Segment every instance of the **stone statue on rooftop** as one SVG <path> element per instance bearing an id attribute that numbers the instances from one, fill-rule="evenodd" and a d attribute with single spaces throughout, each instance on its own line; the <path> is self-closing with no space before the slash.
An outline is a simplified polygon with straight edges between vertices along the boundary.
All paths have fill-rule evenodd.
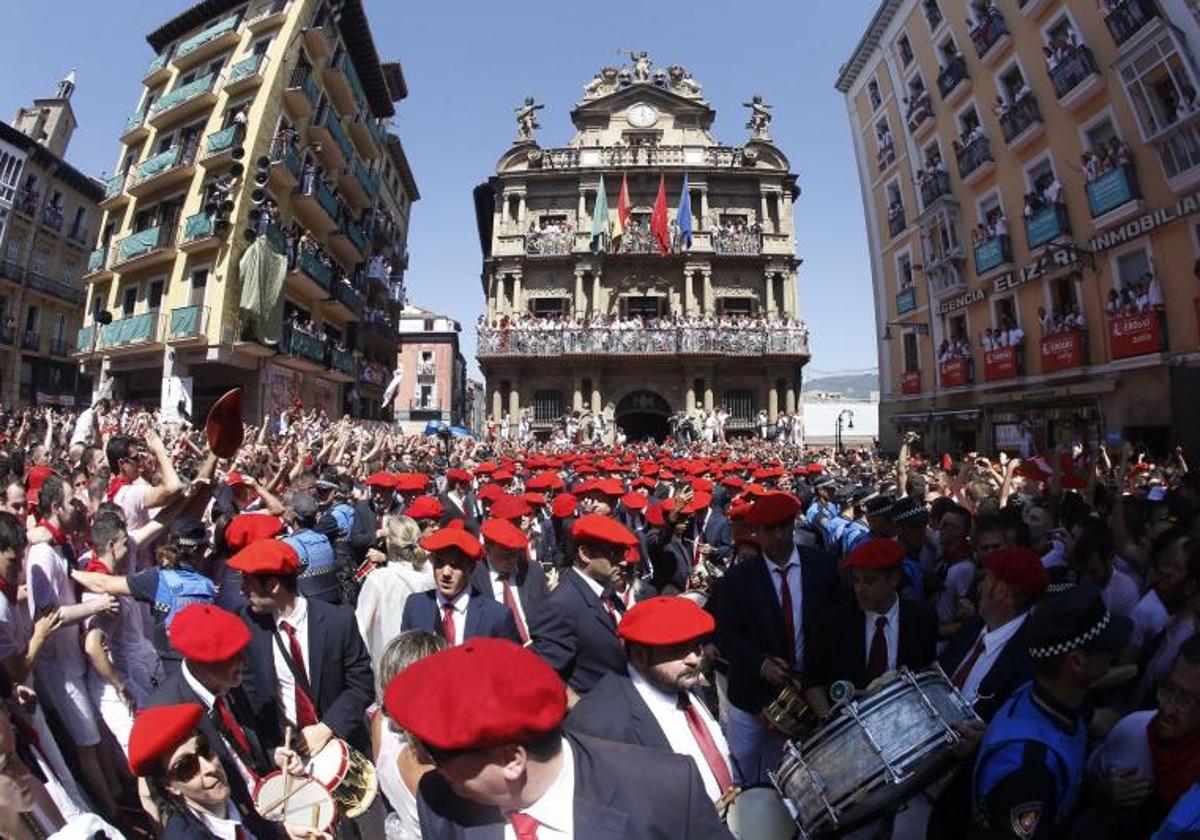
<path id="1" fill-rule="evenodd" d="M 633 81 L 640 82 L 647 82 L 651 80 L 651 67 L 652 63 L 646 51 L 634 51 L 622 50 L 617 53 L 629 56 L 633 63 L 632 72 Z"/>
<path id="2" fill-rule="evenodd" d="M 746 128 L 752 132 L 752 139 L 770 140 L 768 129 L 772 118 L 770 111 L 772 107 L 764 102 L 762 95 L 754 94 L 750 103 L 743 103 L 743 107 L 749 108 L 751 112 Z"/>
<path id="3" fill-rule="evenodd" d="M 675 92 L 685 96 L 698 97 L 702 94 L 702 87 L 682 65 L 675 64 L 667 69 L 671 89 Z"/>
<path id="4" fill-rule="evenodd" d="M 518 132 L 515 142 L 520 143 L 533 141 L 534 132 L 541 127 L 536 118 L 536 111 L 543 109 L 545 104 L 536 104 L 533 97 L 526 97 L 522 106 L 515 109 Z"/>

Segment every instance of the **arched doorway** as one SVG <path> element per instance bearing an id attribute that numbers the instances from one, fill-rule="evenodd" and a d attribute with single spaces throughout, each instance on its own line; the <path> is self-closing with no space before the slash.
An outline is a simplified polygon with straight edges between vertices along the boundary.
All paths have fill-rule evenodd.
<path id="1" fill-rule="evenodd" d="M 629 441 L 652 439 L 662 441 L 669 433 L 670 406 L 665 399 L 656 393 L 646 390 L 636 390 L 625 396 L 617 406 L 614 415 L 615 424 L 623 430 Z"/>

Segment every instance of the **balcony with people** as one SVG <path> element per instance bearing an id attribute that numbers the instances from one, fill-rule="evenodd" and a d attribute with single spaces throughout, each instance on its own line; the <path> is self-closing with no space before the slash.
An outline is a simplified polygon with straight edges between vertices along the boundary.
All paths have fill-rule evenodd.
<path id="1" fill-rule="evenodd" d="M 1046 172 L 1037 179 L 1032 190 L 1025 197 L 1023 214 L 1028 247 L 1031 251 L 1061 237 L 1070 236 L 1071 230 L 1067 206 L 1063 198 L 1063 187 L 1053 172 Z"/>
<path id="2" fill-rule="evenodd" d="M 1042 335 L 1040 347 L 1042 373 L 1051 373 L 1078 367 L 1087 363 L 1088 356 L 1086 323 L 1082 310 L 1076 302 L 1049 310 L 1042 306 L 1038 307 L 1038 318 Z"/>
<path id="3" fill-rule="evenodd" d="M 942 340 L 937 353 L 940 383 L 942 388 L 963 387 L 974 383 L 974 360 L 969 341 L 962 334 Z"/>
<path id="4" fill-rule="evenodd" d="M 896 160 L 896 153 L 895 144 L 889 129 L 885 122 L 877 128 L 876 134 L 877 156 L 877 166 L 880 173 L 885 172 Z"/>
<path id="5" fill-rule="evenodd" d="M 1162 351 L 1166 345 L 1166 310 L 1163 289 L 1152 262 L 1139 274 L 1130 278 L 1120 277 L 1106 297 L 1105 312 L 1107 317 L 1110 352 L 1113 360 Z"/>
<path id="6" fill-rule="evenodd" d="M 940 97 L 949 104 L 954 104 L 961 95 L 965 95 L 965 89 L 969 80 L 965 59 L 961 54 L 957 54 L 942 65 L 939 71 L 937 81 Z M 960 87 L 964 89 L 962 93 L 956 93 Z"/>
<path id="7" fill-rule="evenodd" d="M 1119 46 L 1126 44 L 1151 21 L 1160 16 L 1155 0 L 1097 0 L 1101 15 L 1115 42 Z"/>
<path id="8" fill-rule="evenodd" d="M 1096 150 L 1083 153 L 1081 163 L 1086 179 L 1086 191 L 1093 220 L 1099 226 L 1116 222 L 1131 212 L 1137 212 L 1140 207 L 1141 194 L 1135 162 L 1130 147 L 1114 136 L 1105 144 L 1101 144 Z"/>
<path id="9" fill-rule="evenodd" d="M 310 116 L 316 108 L 320 98 L 320 92 L 314 77 L 312 67 L 301 62 L 294 68 L 283 93 L 284 106 L 291 115 L 298 119 L 304 119 Z"/>
<path id="10" fill-rule="evenodd" d="M 1025 332 L 1010 316 L 1005 316 L 1000 326 L 986 329 L 981 336 L 981 344 L 984 355 L 984 371 L 987 382 L 1008 379 L 1023 375 L 1025 371 L 1024 358 Z"/>
<path id="11" fill-rule="evenodd" d="M 977 225 L 972 234 L 976 276 L 983 276 L 1001 267 L 1012 264 L 1012 252 L 1007 220 L 1003 213 L 997 211 L 984 222 Z"/>
<path id="12" fill-rule="evenodd" d="M 959 140 L 954 141 L 953 145 L 961 178 L 968 186 L 977 182 L 995 169 L 994 158 L 989 139 L 986 135 L 981 123 L 976 122 L 964 131 Z"/>
<path id="13" fill-rule="evenodd" d="M 1197 76 L 1177 36 L 1173 33 L 1159 38 L 1153 46 L 1123 62 L 1116 67 L 1128 95 L 1135 105 L 1134 112 L 1148 144 L 1158 152 L 1169 187 L 1173 190 L 1183 190 L 1194 184 L 1200 161 L 1200 98 L 1197 94 Z"/>
<path id="14" fill-rule="evenodd" d="M 195 170 L 194 163 L 199 144 L 198 136 L 186 139 L 181 139 L 168 149 L 150 156 L 133 168 L 125 186 L 126 191 L 135 196 L 146 195 L 189 180 Z"/>
<path id="15" fill-rule="evenodd" d="M 904 204 L 898 196 L 889 202 L 888 213 L 888 228 L 890 236 L 894 238 L 903 233 L 907 226 Z"/>
<path id="16" fill-rule="evenodd" d="M 1022 79 L 1009 100 L 999 94 L 993 109 L 999 120 L 1005 142 L 1013 151 L 1021 151 L 1044 133 L 1045 127 L 1037 100 L 1027 83 Z"/>
<path id="17" fill-rule="evenodd" d="M 721 255 L 757 256 L 762 253 L 762 227 L 755 221 L 746 221 L 746 219 L 722 217 L 712 232 L 712 241 L 714 253 Z"/>
<path id="18" fill-rule="evenodd" d="M 529 229 L 524 238 L 524 250 L 527 257 L 563 257 L 571 255 L 574 249 L 575 235 L 574 226 L 565 218 L 542 219 L 535 222 L 531 221 Z"/>
<path id="19" fill-rule="evenodd" d="M 922 138 L 936 123 L 931 96 L 918 76 L 910 88 L 910 95 L 904 99 L 906 124 L 911 134 L 918 139 Z"/>
<path id="20" fill-rule="evenodd" d="M 996 5 L 995 0 L 974 0 L 970 5 L 971 17 L 968 21 L 969 34 L 976 50 L 977 57 L 986 64 L 989 64 L 1002 54 L 1011 40 L 1011 34 L 1003 15 Z"/>
<path id="21" fill-rule="evenodd" d="M 922 205 L 926 210 L 941 197 L 952 195 L 950 177 L 943 160 L 939 154 L 927 161 L 925 167 L 917 171 L 916 177 L 922 200 Z"/>
<path id="22" fill-rule="evenodd" d="M 1062 24 L 1051 31 L 1048 44 L 1044 49 L 1047 71 L 1053 85 L 1059 104 L 1065 108 L 1073 108 L 1089 100 L 1104 84 L 1102 75 L 1091 51 L 1080 39 L 1072 26 L 1065 19 Z"/>

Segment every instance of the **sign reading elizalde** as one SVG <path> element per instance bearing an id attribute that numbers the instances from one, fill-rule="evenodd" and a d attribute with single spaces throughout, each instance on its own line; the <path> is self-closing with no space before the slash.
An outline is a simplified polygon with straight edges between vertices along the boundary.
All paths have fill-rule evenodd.
<path id="1" fill-rule="evenodd" d="M 1007 272 L 993 280 L 994 294 L 1000 294 L 1011 291 L 1059 269 L 1082 270 L 1084 262 L 1078 249 L 1072 243 L 1062 245 L 1050 245 L 1033 260 L 1017 271 Z"/>
<path id="2" fill-rule="evenodd" d="M 936 314 L 944 314 L 962 309 L 972 304 L 984 299 L 985 295 L 983 289 L 975 289 L 964 292 L 950 299 L 938 302 L 936 309 Z"/>
<path id="3" fill-rule="evenodd" d="M 1108 250 L 1182 218 L 1200 212 L 1200 192 L 1195 192 L 1185 196 L 1173 205 L 1167 206 L 1116 226 L 1095 236 L 1090 240 L 1091 250 L 1097 252 Z"/>

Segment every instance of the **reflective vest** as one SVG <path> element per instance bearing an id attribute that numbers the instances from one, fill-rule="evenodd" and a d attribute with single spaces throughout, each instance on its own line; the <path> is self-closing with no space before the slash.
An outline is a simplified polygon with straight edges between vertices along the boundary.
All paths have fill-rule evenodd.
<path id="1" fill-rule="evenodd" d="M 216 595 L 216 588 L 212 580 L 188 567 L 180 567 L 176 569 L 159 569 L 157 587 L 155 596 L 154 611 L 164 631 L 169 628 L 174 617 L 178 612 L 193 603 L 212 604 Z"/>

